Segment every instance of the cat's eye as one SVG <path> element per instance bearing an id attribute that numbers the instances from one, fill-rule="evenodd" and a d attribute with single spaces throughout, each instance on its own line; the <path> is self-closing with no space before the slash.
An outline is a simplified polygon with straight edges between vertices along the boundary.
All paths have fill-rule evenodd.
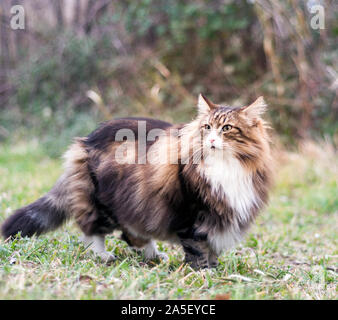
<path id="1" fill-rule="evenodd" d="M 212 128 L 211 127 L 209 124 L 205 124 L 204 127 L 204 128 L 208 130 Z"/>
<path id="2" fill-rule="evenodd" d="M 232 129 L 232 126 L 228 124 L 226 126 L 225 124 L 222 128 L 223 133 L 224 132 L 228 131 Z"/>

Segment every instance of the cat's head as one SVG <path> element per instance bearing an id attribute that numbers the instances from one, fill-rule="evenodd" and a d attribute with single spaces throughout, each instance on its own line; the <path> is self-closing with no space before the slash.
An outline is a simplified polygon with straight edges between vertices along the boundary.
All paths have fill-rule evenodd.
<path id="1" fill-rule="evenodd" d="M 266 124 L 262 117 L 266 109 L 266 104 L 263 97 L 259 97 L 255 102 L 247 106 L 241 107 L 234 107 L 223 105 L 217 105 L 210 101 L 204 96 L 200 94 L 198 102 L 198 108 L 199 114 L 197 119 L 199 124 L 199 129 L 203 138 L 203 149 L 208 153 L 230 153 L 237 157 L 240 161 L 247 162 L 253 161 L 268 149 L 268 136 L 266 130 Z"/>

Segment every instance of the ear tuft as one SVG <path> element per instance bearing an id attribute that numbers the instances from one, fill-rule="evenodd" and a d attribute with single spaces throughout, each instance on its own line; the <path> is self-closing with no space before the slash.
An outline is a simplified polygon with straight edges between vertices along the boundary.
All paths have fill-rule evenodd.
<path id="1" fill-rule="evenodd" d="M 263 96 L 258 97 L 253 103 L 248 106 L 242 108 L 241 110 L 245 115 L 247 117 L 253 120 L 259 117 L 263 114 L 264 114 L 267 108 L 267 106 L 263 97 Z"/>
<path id="2" fill-rule="evenodd" d="M 200 94 L 198 100 L 198 107 L 199 113 L 203 113 L 205 114 L 209 112 L 210 112 L 210 110 L 217 107 L 217 106 L 208 99 L 202 94 Z"/>

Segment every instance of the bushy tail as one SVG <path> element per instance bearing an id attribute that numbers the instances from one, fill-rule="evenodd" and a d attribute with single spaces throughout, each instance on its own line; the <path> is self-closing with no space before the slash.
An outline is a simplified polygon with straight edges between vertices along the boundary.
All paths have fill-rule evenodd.
<path id="1" fill-rule="evenodd" d="M 9 236 L 12 238 L 21 231 L 21 236 L 26 236 L 39 235 L 43 233 L 57 228 L 66 220 L 68 212 L 67 189 L 67 180 L 65 175 L 63 175 L 48 193 L 34 202 L 26 206 L 19 209 L 4 222 L 1 229 L 2 234 L 6 240 Z"/>

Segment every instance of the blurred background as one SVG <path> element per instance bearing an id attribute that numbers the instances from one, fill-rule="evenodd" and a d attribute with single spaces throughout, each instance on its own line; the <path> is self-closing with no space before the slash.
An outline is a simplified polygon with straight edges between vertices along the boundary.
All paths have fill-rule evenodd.
<path id="1" fill-rule="evenodd" d="M 263 94 L 269 106 L 268 117 L 283 144 L 291 148 L 297 141 L 307 139 L 328 140 L 337 146 L 338 110 L 338 1 L 319 1 L 293 0 L 278 1 L 194 0 L 181 1 L 174 0 L 1 0 L 0 11 L 0 142 L 9 143 L 36 138 L 49 156 L 57 157 L 63 152 L 74 136 L 86 135 L 103 120 L 126 115 L 145 115 L 173 122 L 189 121 L 196 113 L 195 106 L 199 92 L 205 93 L 213 102 L 244 106 Z M 14 30 L 11 24 L 14 15 L 10 9 L 15 5 L 22 5 L 24 9 L 24 29 Z M 313 9 L 318 5 L 323 8 L 324 16 Z"/>

